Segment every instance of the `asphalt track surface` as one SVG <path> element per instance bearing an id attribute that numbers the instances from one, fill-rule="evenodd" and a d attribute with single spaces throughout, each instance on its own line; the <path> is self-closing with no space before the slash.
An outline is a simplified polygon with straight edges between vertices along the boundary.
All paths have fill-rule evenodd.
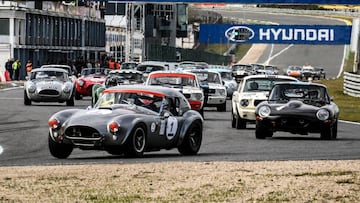
<path id="1" fill-rule="evenodd" d="M 220 161 L 255 161 L 278 160 L 351 160 L 360 158 L 360 127 L 357 123 L 339 122 L 337 140 L 319 140 L 319 134 L 311 134 L 307 136 L 295 135 L 279 132 L 275 133 L 273 138 L 259 140 L 255 138 L 254 125 L 249 123 L 246 130 L 238 130 L 231 127 L 231 117 L 229 100 L 226 112 L 217 112 L 215 108 L 206 108 L 203 135 L 203 142 L 199 154 L 195 156 L 181 156 L 176 149 L 170 150 L 163 150 L 156 152 L 146 153 L 144 158 L 132 159 L 119 156 L 113 156 L 103 151 L 86 151 L 75 149 L 68 159 L 62 160 L 54 158 L 50 155 L 47 143 L 48 129 L 47 121 L 53 113 L 68 107 L 64 104 L 52 103 L 34 103 L 30 106 L 23 106 L 23 89 L 20 87 L 7 90 L 0 90 L 0 166 L 21 165 L 43 165 L 66 164 L 107 163 L 128 163 L 182 161 L 199 161 L 203 162 Z M 74 108 L 86 108 L 91 102 L 89 97 L 82 100 L 76 100 Z"/>

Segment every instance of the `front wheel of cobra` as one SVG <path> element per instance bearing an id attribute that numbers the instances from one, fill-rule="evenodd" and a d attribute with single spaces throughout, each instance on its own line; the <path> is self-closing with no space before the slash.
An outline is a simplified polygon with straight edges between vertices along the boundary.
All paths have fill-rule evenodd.
<path id="1" fill-rule="evenodd" d="M 26 92 L 24 89 L 24 105 L 31 105 L 31 101 L 29 97 L 28 97 Z"/>
<path id="2" fill-rule="evenodd" d="M 65 159 L 69 157 L 73 150 L 73 146 L 67 144 L 59 143 L 55 142 L 51 137 L 49 133 L 48 140 L 48 145 L 51 155 L 57 158 L 61 159 Z"/>
<path id="3" fill-rule="evenodd" d="M 200 148 L 202 140 L 202 126 L 198 123 L 193 123 L 188 129 L 186 133 L 183 141 L 181 145 L 178 147 L 178 151 L 183 155 L 196 155 L 198 152 Z"/>
<path id="4" fill-rule="evenodd" d="M 138 125 L 136 126 L 135 126 L 132 132 L 128 138 L 124 152 L 124 155 L 127 157 L 142 157 L 144 152 L 145 151 L 147 142 L 146 137 L 146 133 L 145 129 L 142 125 Z"/>

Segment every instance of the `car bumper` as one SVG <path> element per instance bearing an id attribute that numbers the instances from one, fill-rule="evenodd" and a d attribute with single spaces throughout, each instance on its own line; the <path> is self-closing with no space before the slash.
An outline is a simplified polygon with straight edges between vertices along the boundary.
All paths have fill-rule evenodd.
<path id="1" fill-rule="evenodd" d="M 27 95 L 31 101 L 38 102 L 64 102 L 70 99 L 71 97 L 71 93 L 62 93 L 55 95 L 48 95 L 33 93 L 32 95 L 31 93 Z"/>
<path id="2" fill-rule="evenodd" d="M 226 102 L 226 97 L 222 96 L 208 96 L 206 104 L 206 106 L 214 106 L 222 104 Z"/>

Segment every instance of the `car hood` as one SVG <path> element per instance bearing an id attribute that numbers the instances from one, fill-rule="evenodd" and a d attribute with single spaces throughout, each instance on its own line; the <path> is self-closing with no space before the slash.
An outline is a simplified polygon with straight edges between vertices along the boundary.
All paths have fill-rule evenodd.
<path id="1" fill-rule="evenodd" d="M 82 79 L 86 81 L 90 81 L 96 83 L 101 83 L 105 81 L 106 77 L 107 76 L 90 76 L 82 78 Z"/>
<path id="2" fill-rule="evenodd" d="M 248 98 L 265 100 L 267 99 L 267 95 L 268 91 L 261 91 L 259 92 L 244 92 L 241 94 L 241 98 Z"/>
<path id="3" fill-rule="evenodd" d="M 62 88 L 62 87 L 65 82 L 60 81 L 56 80 L 32 80 L 34 81 L 30 81 L 38 87 L 54 89 Z"/>
<path id="4" fill-rule="evenodd" d="M 69 126 L 81 125 L 86 126 L 91 126 L 93 127 L 103 125 L 101 126 L 106 126 L 108 121 L 109 123 L 113 118 L 121 116 L 123 116 L 131 114 L 135 114 L 138 112 L 135 110 L 131 110 L 122 108 L 112 109 L 107 109 L 103 108 L 105 109 L 96 109 L 82 110 L 72 115 L 70 119 L 68 119 L 66 125 Z"/>
<path id="5" fill-rule="evenodd" d="M 282 104 L 277 103 L 271 105 L 271 115 L 275 115 L 273 116 L 279 115 L 283 115 L 281 114 L 288 115 L 300 116 L 305 115 L 310 115 L 310 114 L 315 116 L 315 113 L 321 108 L 326 108 L 326 106 L 320 107 L 315 106 L 307 104 L 302 103 L 304 102 L 294 100 L 296 101 L 290 101 L 286 103 Z"/>

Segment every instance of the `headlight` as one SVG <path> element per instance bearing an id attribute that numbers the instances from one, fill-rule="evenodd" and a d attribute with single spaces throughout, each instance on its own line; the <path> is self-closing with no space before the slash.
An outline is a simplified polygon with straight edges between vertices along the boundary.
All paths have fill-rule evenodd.
<path id="1" fill-rule="evenodd" d="M 329 111 L 325 109 L 321 109 L 317 111 L 316 115 L 319 120 L 324 121 L 328 119 L 330 115 Z"/>
<path id="2" fill-rule="evenodd" d="M 63 92 L 65 93 L 69 93 L 71 90 L 71 86 L 69 84 L 65 84 L 63 87 Z"/>
<path id="3" fill-rule="evenodd" d="M 83 86 L 85 82 L 84 81 L 80 79 L 79 81 L 78 79 L 78 84 L 81 88 Z"/>
<path id="4" fill-rule="evenodd" d="M 244 107 L 248 106 L 249 104 L 249 100 L 247 99 L 243 99 L 240 101 L 240 105 Z"/>
<path id="5" fill-rule="evenodd" d="M 224 89 L 218 89 L 217 91 L 219 95 L 226 95 L 226 90 Z"/>
<path id="6" fill-rule="evenodd" d="M 33 84 L 31 84 L 28 88 L 28 92 L 33 93 L 36 91 L 36 86 Z"/>
<path id="7" fill-rule="evenodd" d="M 203 96 L 203 94 L 199 93 L 192 93 L 191 99 L 192 98 L 195 100 L 201 100 Z"/>
<path id="8" fill-rule="evenodd" d="M 51 117 L 48 122 L 48 126 L 49 124 L 50 128 L 54 129 L 58 129 L 56 128 L 60 127 L 60 123 L 55 117 Z"/>
<path id="9" fill-rule="evenodd" d="M 270 107 L 268 106 L 264 106 L 266 105 L 259 107 L 258 114 L 262 117 L 266 117 L 270 115 L 271 111 Z"/>

